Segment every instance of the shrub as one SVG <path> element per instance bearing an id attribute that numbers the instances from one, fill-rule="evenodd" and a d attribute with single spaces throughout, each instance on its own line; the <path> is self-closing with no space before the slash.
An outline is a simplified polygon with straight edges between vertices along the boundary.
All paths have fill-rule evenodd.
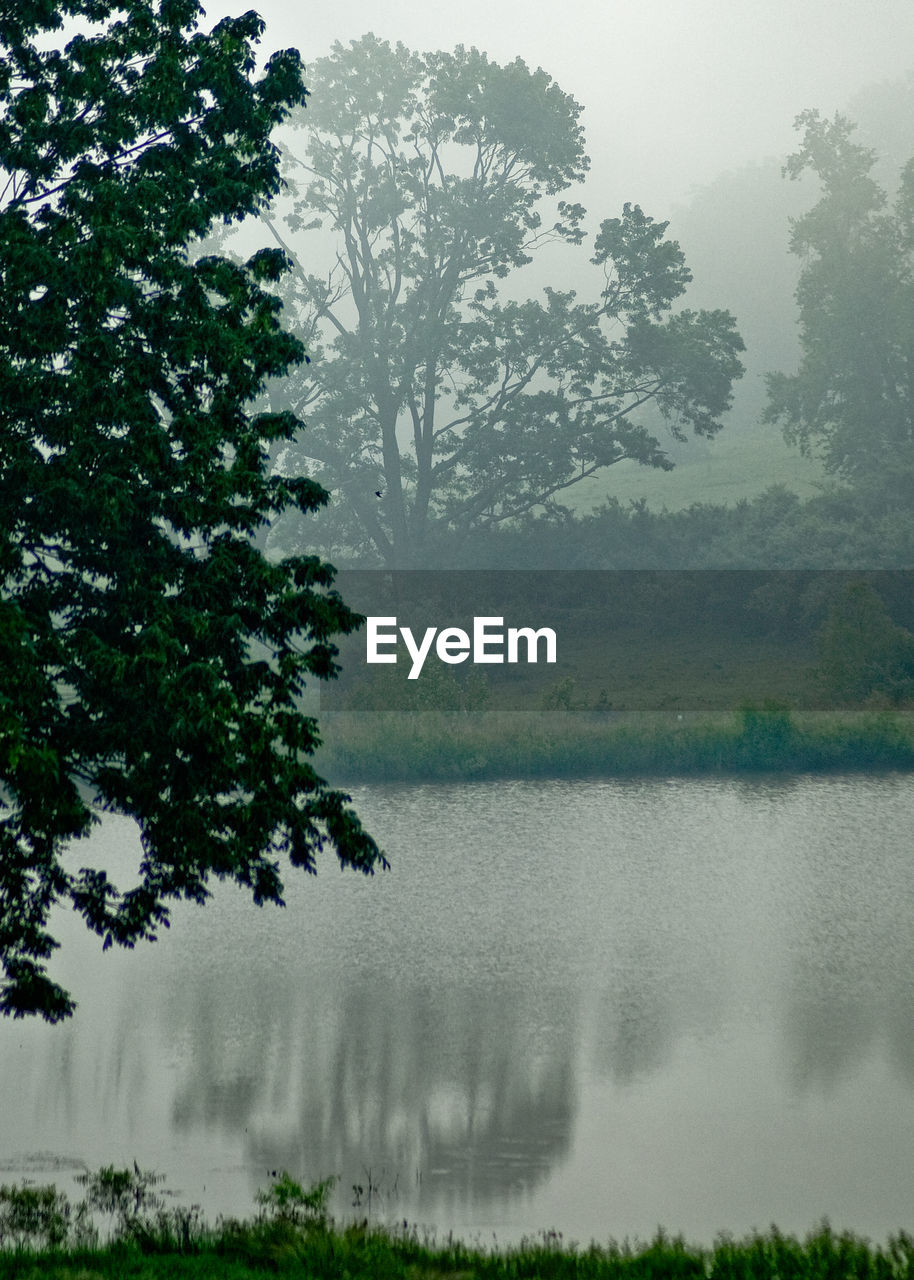
<path id="1" fill-rule="evenodd" d="M 71 1206 L 65 1194 L 58 1192 L 53 1185 L 36 1186 L 0 1185 L 0 1249 L 56 1249 L 64 1246 L 71 1232 Z"/>

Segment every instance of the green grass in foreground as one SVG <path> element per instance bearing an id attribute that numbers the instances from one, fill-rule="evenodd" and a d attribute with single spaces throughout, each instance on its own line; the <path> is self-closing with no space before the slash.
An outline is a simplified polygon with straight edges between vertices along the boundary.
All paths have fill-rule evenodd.
<path id="1" fill-rule="evenodd" d="M 404 1224 L 395 1231 L 362 1224 L 338 1226 L 327 1217 L 326 1204 L 332 1181 L 304 1190 L 284 1173 L 259 1200 L 261 1211 L 252 1222 L 223 1221 L 209 1228 L 192 1211 L 152 1209 L 145 1199 L 150 1175 L 108 1169 L 87 1177 L 96 1208 L 116 1217 L 115 1239 L 103 1248 L 89 1240 L 93 1230 L 54 1188 L 0 1187 L 0 1280 L 100 1280 L 110 1277 L 234 1280 L 269 1273 L 320 1280 L 524 1280 L 855 1280 L 910 1280 L 914 1275 L 914 1238 L 902 1232 L 883 1247 L 824 1225 L 801 1241 L 774 1229 L 737 1240 L 722 1235 L 709 1247 L 695 1246 L 659 1232 L 651 1243 L 593 1243 L 583 1249 L 550 1230 L 505 1250 L 488 1250 L 451 1239 L 437 1241 Z M 137 1179 L 147 1180 L 137 1203 Z M 33 1246 L 44 1237 L 44 1249 Z"/>
<path id="2" fill-rule="evenodd" d="M 341 783 L 368 781 L 463 781 L 489 779 L 561 777 L 567 778 L 734 773 L 758 770 L 787 772 L 910 769 L 914 766 L 914 717 L 908 712 L 790 712 L 773 704 L 743 707 L 737 714 L 642 712 L 604 716 L 598 712 L 479 712 L 468 716 L 434 711 L 335 713 L 321 719 L 324 742 L 316 763 L 324 774 Z"/>
<path id="3" fill-rule="evenodd" d="M 855 1236 L 822 1228 L 801 1240 L 772 1231 L 738 1240 L 722 1239 L 707 1249 L 659 1234 L 647 1245 L 610 1244 L 576 1248 L 550 1232 L 506 1251 L 488 1252 L 454 1242 L 433 1243 L 406 1230 L 393 1234 L 377 1229 L 292 1228 L 274 1225 L 246 1228 L 199 1242 L 183 1253 L 161 1246 L 144 1252 L 137 1244 L 122 1243 L 100 1250 L 38 1255 L 0 1256 L 0 1276 L 5 1280 L 101 1280 L 108 1277 L 134 1277 L 138 1280 L 183 1277 L 193 1280 L 242 1280 L 253 1275 L 274 1274 L 318 1280 L 555 1280 L 786 1280 L 906 1280 L 914 1274 L 914 1239 L 902 1233 L 881 1248 Z"/>

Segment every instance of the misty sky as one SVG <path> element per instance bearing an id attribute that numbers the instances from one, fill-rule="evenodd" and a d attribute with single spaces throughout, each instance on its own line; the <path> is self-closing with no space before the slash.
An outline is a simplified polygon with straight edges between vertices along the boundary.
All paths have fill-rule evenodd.
<path id="1" fill-rule="evenodd" d="M 617 209 L 595 207 L 595 202 L 634 200 L 656 217 L 669 216 L 671 206 L 723 170 L 792 150 L 794 117 L 803 108 L 842 109 L 861 86 L 901 77 L 914 66 L 914 3 L 910 0 L 667 0 L 566 0 L 548 5 L 542 0 L 465 0 L 445 5 L 422 0 L 335 0 L 303 6 L 295 0 L 209 0 L 210 17 L 255 6 L 268 23 L 263 49 L 297 45 L 306 62 L 327 53 L 335 40 L 347 42 L 368 32 L 421 50 L 474 44 L 499 63 L 520 56 L 532 66 L 541 66 L 585 107 L 583 119 L 593 164 L 589 204 L 598 216 L 611 216 Z"/>

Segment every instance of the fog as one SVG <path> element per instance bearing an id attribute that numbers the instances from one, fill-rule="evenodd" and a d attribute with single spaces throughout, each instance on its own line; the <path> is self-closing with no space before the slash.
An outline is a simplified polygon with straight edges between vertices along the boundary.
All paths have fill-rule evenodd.
<path id="1" fill-rule="evenodd" d="M 656 1222 L 706 1238 L 772 1221 L 792 1232 L 823 1218 L 874 1236 L 906 1223 L 914 1131 L 914 898 L 910 891 L 914 682 L 914 246 L 908 205 L 884 216 L 880 191 L 860 214 L 836 196 L 802 260 L 788 252 L 790 223 L 816 200 L 818 165 L 791 185 L 781 173 L 801 111 L 848 112 L 879 156 L 874 176 L 889 193 L 914 146 L 914 4 L 894 0 L 612 0 L 419 2 L 214 0 L 205 24 L 255 5 L 267 22 L 261 54 L 295 45 L 307 67 L 369 32 L 422 52 L 475 46 L 496 63 L 540 67 L 581 104 L 591 171 L 580 192 L 594 246 L 552 242 L 534 204 L 582 168 L 573 110 L 505 74 L 484 102 L 493 133 L 449 169 L 457 132 L 343 129 L 365 60 L 311 101 L 343 106 L 338 144 L 312 148 L 287 125 L 289 183 L 268 220 L 240 224 L 250 250 L 289 237 L 281 321 L 310 354 L 283 342 L 251 275 L 177 262 L 166 178 L 208 214 L 257 207 L 276 177 L 229 110 L 219 117 L 227 158 L 183 141 L 188 129 L 136 110 L 147 136 L 131 151 L 99 107 L 98 164 L 80 214 L 31 248 L 14 211 L 4 262 L 26 246 L 10 297 L 51 298 L 36 324 L 7 322 L 7 363 L 24 389 L 0 475 L 31 459 L 10 546 L 12 685 L 21 671 L 10 789 L 25 816 L 13 830 L 13 957 L 43 958 L 27 857 L 75 829 L 78 809 L 44 804 L 48 770 L 92 783 L 114 807 L 93 836 L 88 861 L 144 860 L 154 887 L 201 898 L 207 874 L 273 897 L 272 858 L 287 837 L 300 863 L 323 821 L 345 861 L 366 868 L 376 852 L 323 791 L 323 776 L 354 790 L 359 815 L 392 862 L 389 876 L 288 876 L 288 912 L 251 915 L 246 895 L 220 894 L 194 924 L 176 908 L 174 938 L 106 960 L 78 914 L 62 907 L 60 977 L 84 1006 L 69 1028 L 18 1027 L 0 1041 L 0 1174 L 143 1164 L 211 1213 L 245 1212 L 270 1171 L 343 1179 L 337 1213 L 360 1209 L 374 1168 L 398 1217 L 474 1236 L 558 1227 L 583 1239 L 649 1233 Z M 333 560 L 343 602 L 378 621 L 341 650 L 337 701 L 293 702 L 323 669 L 341 625 L 315 560 L 267 564 L 290 552 Z M 493 603 L 456 613 L 455 569 L 496 591 L 494 569 L 535 570 L 529 612 Z M 503 692 L 470 667 L 467 627 L 476 663 L 509 666 L 517 626 L 544 636 L 543 685 L 507 670 Z M 364 634 L 385 671 L 401 618 L 414 638 L 399 687 L 359 679 Z M 78 872 L 88 840 L 65 851 L 75 900 L 104 929 L 105 883 Z M 258 451 L 272 438 L 278 475 L 315 479 L 331 498 L 318 513 L 313 486 L 261 482 Z M 431 612 L 410 619 L 404 579 L 435 569 Z M 636 486 L 655 474 L 686 478 L 676 506 Z M 150 270 L 138 258 L 147 237 L 122 194 L 149 193 Z M 383 593 L 367 608 L 345 570 L 365 568 Z M 121 173 L 162 143 L 140 182 L 120 189 Z M 114 71 L 115 116 L 132 119 L 129 94 Z M 55 222 L 26 184 L 40 234 Z M 859 570 L 905 569 L 885 586 Z M 801 494 L 798 462 L 820 465 Z M 250 187 L 231 170 L 252 157 Z M 731 570 L 764 569 L 756 585 Z"/>
<path id="2" fill-rule="evenodd" d="M 540 66 L 585 107 L 583 120 L 593 164 L 588 184 L 588 204 L 605 217 L 623 200 L 637 201 L 655 217 L 668 217 L 672 207 L 724 170 L 791 151 L 794 140 L 792 121 L 801 110 L 814 106 L 827 113 L 845 109 L 861 87 L 902 77 L 914 64 L 914 7 L 906 0 L 875 0 L 865 8 L 854 0 L 657 0 L 567 1 L 560 6 L 504 0 L 464 0 L 458 5 L 431 5 L 422 0 L 391 0 L 384 6 L 353 0 L 302 8 L 288 0 L 261 0 L 255 6 L 268 23 L 262 48 L 298 47 L 306 63 L 327 53 L 335 40 L 346 43 L 372 29 L 379 37 L 420 50 L 476 45 L 498 63 L 521 57 L 532 67 Z"/>
<path id="3" fill-rule="evenodd" d="M 532 68 L 541 67 L 584 107 L 582 119 L 591 168 L 583 188 L 566 194 L 586 204 L 591 239 L 602 218 L 618 216 L 625 201 L 637 203 L 655 220 L 668 221 L 695 278 L 685 305 L 731 310 L 746 344 L 745 376 L 737 383 L 724 437 L 761 434 L 778 448 L 780 429 L 762 426 L 767 372 L 797 367 L 799 347 L 794 293 L 802 263 L 789 253 L 790 219 L 801 215 L 817 197 L 814 178 L 791 184 L 780 170 L 800 141 L 793 125 L 800 111 L 845 112 L 859 124 L 859 140 L 877 151 L 876 177 L 891 192 L 901 167 L 914 150 L 914 66 L 914 7 L 905 0 L 875 0 L 865 14 L 853 0 L 770 0 L 760 5 L 738 0 L 570 1 L 561 7 L 480 0 L 445 7 L 400 0 L 380 8 L 360 0 L 313 8 L 304 20 L 290 0 L 263 0 L 258 7 L 267 24 L 262 52 L 289 45 L 299 48 L 307 68 L 338 41 L 345 45 L 372 30 L 378 37 L 422 51 L 474 45 L 502 65 L 520 57 Z M 499 287 L 503 297 L 529 298 L 559 281 L 589 299 L 594 284 L 589 255 L 552 245 Z M 707 454 L 709 446 L 691 439 L 683 452 L 659 430 L 676 463 Z M 312 237 L 307 247 L 312 270 L 320 260 L 321 241 Z M 605 475 L 598 494 L 617 492 L 616 478 Z M 640 496 L 639 479 L 628 496 Z"/>

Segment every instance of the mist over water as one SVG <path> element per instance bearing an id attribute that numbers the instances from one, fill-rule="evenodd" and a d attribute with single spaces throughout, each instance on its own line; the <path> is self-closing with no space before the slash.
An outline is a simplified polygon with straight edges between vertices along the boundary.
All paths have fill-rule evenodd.
<path id="1" fill-rule="evenodd" d="M 66 918 L 59 971 L 81 1003 L 74 1021 L 58 1028 L 7 1022 L 0 1027 L 0 1177 L 66 1182 L 79 1167 L 132 1163 L 160 1170 L 183 1200 L 202 1203 L 208 1214 L 252 1212 L 254 1192 L 279 1168 L 305 1179 L 340 1174 L 336 1212 L 371 1214 L 504 1241 L 552 1227 L 581 1240 L 651 1234 L 658 1223 L 698 1240 L 770 1224 L 802 1232 L 822 1218 L 878 1238 L 909 1222 L 914 1088 L 911 975 L 914 947 L 909 848 L 914 786 L 909 777 L 362 787 L 354 801 L 392 858 L 393 870 L 368 882 L 325 865 L 316 880 L 289 879 L 286 911 L 253 908 L 240 893 L 218 890 L 206 909 L 182 908 L 157 944 L 107 957 Z M 106 817 L 91 842 L 113 868 L 129 866 L 138 844 L 130 824 Z"/>

